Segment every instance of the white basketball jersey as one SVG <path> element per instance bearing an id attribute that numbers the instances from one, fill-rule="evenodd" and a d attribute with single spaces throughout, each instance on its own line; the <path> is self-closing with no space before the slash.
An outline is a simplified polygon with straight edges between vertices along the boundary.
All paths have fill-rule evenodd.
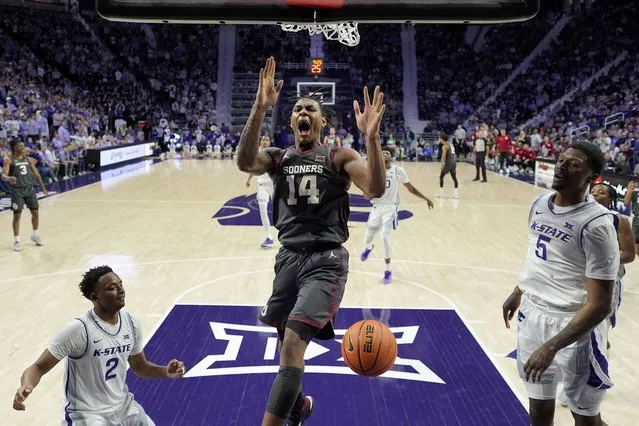
<path id="1" fill-rule="evenodd" d="M 190 153 L 190 144 L 186 143 L 182 145 L 182 152 L 185 153 Z"/>
<path id="2" fill-rule="evenodd" d="M 206 152 L 208 153 L 212 153 L 213 149 L 213 148 L 212 144 L 208 143 L 206 146 Z"/>
<path id="3" fill-rule="evenodd" d="M 102 413 L 110 412 L 124 403 L 130 395 L 125 381 L 129 357 L 136 344 L 135 340 L 137 335 L 132 317 L 128 312 L 120 311 L 119 316 L 119 326 L 115 333 L 110 333 L 99 323 L 100 319 L 90 310 L 78 319 L 82 322 L 86 329 L 87 339 L 87 346 L 84 354 L 76 358 L 71 356 L 67 357 L 67 366 L 65 374 L 65 411 L 70 412 L 76 411 Z"/>
<path id="4" fill-rule="evenodd" d="M 375 198 L 371 200 L 371 203 L 376 205 L 389 204 L 399 204 L 400 200 L 399 193 L 399 189 L 400 183 L 403 184 L 410 182 L 405 170 L 399 166 L 392 165 L 389 169 L 386 170 L 386 188 L 384 194 L 379 198 Z"/>
<path id="5" fill-rule="evenodd" d="M 214 152 L 218 154 L 221 153 L 221 146 L 217 144 L 214 147 Z"/>
<path id="6" fill-rule="evenodd" d="M 588 196 L 587 201 L 569 210 L 554 205 L 550 199 L 556 192 L 548 192 L 539 197 L 533 204 L 529 216 L 529 241 L 527 258 L 519 278 L 519 287 L 524 293 L 550 305 L 569 310 L 578 310 L 585 304 L 587 294 L 585 285 L 587 262 L 582 239 L 584 228 L 596 219 L 606 216 L 610 217 L 611 227 L 613 223 L 613 216 L 610 211 L 596 202 L 592 197 Z"/>
<path id="7" fill-rule="evenodd" d="M 336 136 L 333 137 L 329 136 L 327 138 L 327 145 L 330 146 L 334 146 L 336 142 Z"/>
<path id="8" fill-rule="evenodd" d="M 191 145 L 191 152 L 192 154 L 196 154 L 198 153 L 196 144 L 192 144 L 194 145 Z"/>

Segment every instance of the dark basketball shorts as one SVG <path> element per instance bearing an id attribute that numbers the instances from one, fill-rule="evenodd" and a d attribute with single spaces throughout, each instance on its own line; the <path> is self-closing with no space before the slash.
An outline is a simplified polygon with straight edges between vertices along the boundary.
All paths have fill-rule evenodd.
<path id="1" fill-rule="evenodd" d="M 314 337 L 321 340 L 329 340 L 335 337 L 333 324 L 344 293 L 348 272 L 349 253 L 344 247 L 340 246 L 335 248 L 311 252 L 304 250 L 298 252 L 282 246 L 277 254 L 274 269 L 276 274 L 273 283 L 273 292 L 259 317 L 262 322 L 278 328 L 281 337 L 287 325 L 303 339 L 308 342 Z"/>
<path id="2" fill-rule="evenodd" d="M 634 235 L 635 243 L 638 244 L 639 244 L 639 215 L 635 216 L 634 217 L 632 223 L 632 228 Z"/>
<path id="3" fill-rule="evenodd" d="M 11 195 L 11 209 L 17 213 L 22 211 L 25 205 L 31 210 L 35 210 L 39 208 L 39 204 L 35 190 L 32 188 L 19 188 L 13 187 Z"/>
<path id="4" fill-rule="evenodd" d="M 456 165 L 457 165 L 456 161 L 451 161 L 446 163 L 445 163 L 443 168 L 441 172 L 442 175 L 445 175 L 451 172 L 456 170 Z"/>

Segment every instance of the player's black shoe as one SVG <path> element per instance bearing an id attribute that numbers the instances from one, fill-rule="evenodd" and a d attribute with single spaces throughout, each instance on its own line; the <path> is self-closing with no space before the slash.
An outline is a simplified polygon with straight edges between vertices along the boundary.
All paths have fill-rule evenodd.
<path id="1" fill-rule="evenodd" d="M 315 406 L 314 399 L 310 396 L 302 395 L 301 396 L 296 403 L 291 412 L 288 419 L 288 426 L 300 426 L 304 425 L 306 420 L 311 416 L 314 410 Z"/>

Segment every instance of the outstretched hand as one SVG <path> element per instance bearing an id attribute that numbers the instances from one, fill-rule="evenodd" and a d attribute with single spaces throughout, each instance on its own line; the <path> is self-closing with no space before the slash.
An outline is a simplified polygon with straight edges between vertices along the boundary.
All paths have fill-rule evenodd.
<path id="1" fill-rule="evenodd" d="M 380 91 L 380 87 L 376 85 L 374 92 L 373 100 L 371 104 L 367 86 L 364 89 L 364 109 L 363 113 L 357 100 L 354 100 L 353 104 L 357 125 L 360 131 L 364 133 L 367 136 L 372 136 L 379 133 L 381 120 L 385 112 L 386 106 L 383 102 L 384 94 Z"/>
<path id="2" fill-rule="evenodd" d="M 284 82 L 281 79 L 275 86 L 275 73 L 276 63 L 274 57 L 268 57 L 265 67 L 260 70 L 258 88 L 256 96 L 256 105 L 262 108 L 266 108 L 275 104 L 278 98 Z"/>
<path id="3" fill-rule="evenodd" d="M 33 387 L 24 385 L 19 388 L 16 392 L 13 403 L 13 409 L 19 411 L 25 411 L 26 407 L 25 405 L 25 401 L 31 393 L 33 391 Z"/>

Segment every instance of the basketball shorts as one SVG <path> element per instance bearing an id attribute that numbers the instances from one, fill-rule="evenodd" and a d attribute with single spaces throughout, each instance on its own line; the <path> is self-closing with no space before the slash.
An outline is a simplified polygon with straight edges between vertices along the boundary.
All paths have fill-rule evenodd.
<path id="1" fill-rule="evenodd" d="M 140 404 L 137 403 L 133 398 L 129 398 L 120 410 L 115 411 L 111 413 L 97 413 L 75 412 L 65 413 L 65 417 L 61 424 L 64 426 L 72 425 L 85 426 L 155 426 L 154 422 L 146 413 Z"/>
<path id="2" fill-rule="evenodd" d="M 532 354 L 546 342 L 564 329 L 574 316 L 575 312 L 565 312 L 536 303 L 526 296 L 518 314 L 518 334 L 517 365 L 520 376 L 524 381 L 529 398 L 540 400 L 551 400 L 556 398 L 557 386 L 560 382 L 564 382 L 564 387 L 571 411 L 584 416 L 597 416 L 606 390 L 614 385 L 608 375 L 607 340 L 608 322 L 604 320 L 592 331 L 557 353 L 551 365 L 543 374 L 540 382 L 526 382 L 524 366 Z"/>
<path id="3" fill-rule="evenodd" d="M 635 242 L 637 244 L 639 244 L 639 215 L 635 215 L 632 222 L 632 228 L 634 236 Z"/>
<path id="4" fill-rule="evenodd" d="M 445 175 L 451 172 L 452 171 L 456 171 L 456 164 L 457 166 L 456 160 L 454 161 L 445 162 L 444 167 L 441 172 L 442 175 Z"/>
<path id="5" fill-rule="evenodd" d="M 398 205 L 392 204 L 375 204 L 373 207 L 368 219 L 367 226 L 373 229 L 396 229 L 398 225 Z"/>
<path id="6" fill-rule="evenodd" d="M 268 203 L 272 196 L 273 192 L 273 183 L 258 183 L 257 190 L 257 194 L 256 198 L 259 203 Z"/>
<path id="7" fill-rule="evenodd" d="M 347 281 L 349 253 L 343 246 L 318 251 L 294 250 L 282 246 L 275 257 L 275 275 L 272 294 L 260 315 L 260 321 L 277 328 L 282 333 L 288 321 L 305 324 L 303 331 L 292 327 L 307 343 L 313 337 L 322 340 L 329 340 L 335 337 L 333 324 L 341 303 Z"/>
<path id="8" fill-rule="evenodd" d="M 19 188 L 13 187 L 11 194 L 11 207 L 13 211 L 17 213 L 22 211 L 25 205 L 31 210 L 35 210 L 39 208 L 39 204 L 35 190 L 32 188 Z"/>

